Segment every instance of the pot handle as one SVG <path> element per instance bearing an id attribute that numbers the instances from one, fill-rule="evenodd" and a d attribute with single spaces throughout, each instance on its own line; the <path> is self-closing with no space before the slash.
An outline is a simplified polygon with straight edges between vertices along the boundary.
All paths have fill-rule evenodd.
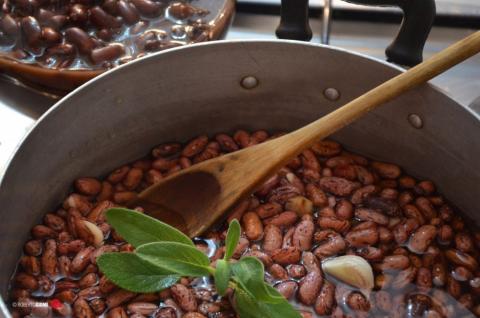
<path id="1" fill-rule="evenodd" d="M 409 66 L 413 66 L 419 63 L 423 60 L 423 49 L 428 36 L 432 27 L 436 12 L 435 0 L 423 0 L 419 1 L 405 0 L 344 0 L 352 3 L 377 6 L 399 6 L 405 15 L 398 34 L 391 44 L 387 47 L 386 52 L 387 60 L 394 63 Z M 282 0 L 281 17 L 280 23 L 276 31 L 277 37 L 284 39 L 307 40 L 311 40 L 311 30 L 308 23 L 308 0 Z"/>
<path id="2" fill-rule="evenodd" d="M 308 14 L 309 8 L 309 0 L 281 0 L 281 16 L 280 23 L 276 30 L 276 36 L 281 39 L 288 39 L 306 41 L 310 41 L 312 37 L 312 31 L 309 24 Z"/>

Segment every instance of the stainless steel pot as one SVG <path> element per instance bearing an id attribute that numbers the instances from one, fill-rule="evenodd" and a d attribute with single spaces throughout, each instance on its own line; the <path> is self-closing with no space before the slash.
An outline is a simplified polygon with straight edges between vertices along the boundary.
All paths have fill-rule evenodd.
<path id="1" fill-rule="evenodd" d="M 401 71 L 392 65 L 344 50 L 292 41 L 248 42 L 241 41 L 208 43 L 170 50 L 131 63 L 100 76 L 67 96 L 46 113 L 24 140 L 11 161 L 1 182 L 0 193 L 0 249 L 1 261 L 0 285 L 2 297 L 6 297 L 8 283 L 31 227 L 39 222 L 45 213 L 55 208 L 66 194 L 74 178 L 87 175 L 100 176 L 119 165 L 142 156 L 154 145 L 167 140 L 186 140 L 200 133 L 212 134 L 223 131 L 232 131 L 238 128 L 253 129 L 265 128 L 274 131 L 295 129 L 329 112 Z M 424 85 L 366 116 L 333 136 L 348 148 L 378 159 L 395 162 L 414 175 L 434 180 L 442 193 L 470 217 L 479 222 L 478 206 L 480 175 L 478 164 L 480 156 L 480 116 L 471 109 L 461 106 L 431 85 Z"/>

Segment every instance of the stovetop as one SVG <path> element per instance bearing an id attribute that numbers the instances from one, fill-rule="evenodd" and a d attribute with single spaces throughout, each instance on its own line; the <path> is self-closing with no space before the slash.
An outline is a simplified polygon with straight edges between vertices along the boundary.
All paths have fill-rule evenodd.
<path id="1" fill-rule="evenodd" d="M 4 80 L 0 80 L 0 176 L 8 160 L 23 137 L 36 121 L 56 101 L 24 88 L 16 86 Z M 351 50 L 382 59 L 384 59 L 384 50 L 392 40 L 398 29 L 398 25 L 383 23 L 340 21 L 335 20 L 332 25 L 331 45 Z M 455 99 L 461 104 L 468 105 L 480 95 L 480 55 L 471 59 L 433 80 L 433 82 Z M 278 16 L 260 14 L 244 13 L 238 13 L 226 39 L 275 39 L 274 32 L 279 20 Z M 440 27 L 434 27 L 425 48 L 425 57 L 429 56 L 466 36 L 474 31 L 462 28 Z M 310 21 L 314 34 L 312 42 L 320 43 L 321 20 L 313 17 Z M 468 5 L 479 0 L 443 0 L 438 3 L 463 3 Z M 480 11 L 480 5 L 475 5 L 475 11 L 471 13 Z M 322 0 L 313 0 L 311 4 L 322 3 Z M 258 0 L 268 2 L 277 2 L 280 0 Z M 345 3 L 337 0 L 338 5 Z M 240 0 L 243 2 L 252 0 Z"/>

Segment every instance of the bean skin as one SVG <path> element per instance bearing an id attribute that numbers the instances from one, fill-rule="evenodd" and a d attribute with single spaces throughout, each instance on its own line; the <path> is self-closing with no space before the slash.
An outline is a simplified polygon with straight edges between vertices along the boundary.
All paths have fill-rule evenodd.
<path id="1" fill-rule="evenodd" d="M 332 313 L 335 302 L 335 286 L 329 282 L 325 281 L 315 302 L 314 308 L 316 313 L 319 315 L 329 315 Z"/>
<path id="2" fill-rule="evenodd" d="M 345 238 L 346 240 L 351 246 L 356 247 L 362 247 L 376 244 L 378 241 L 378 232 L 376 228 L 368 228 L 368 229 L 353 231 L 348 233 Z"/>
<path id="3" fill-rule="evenodd" d="M 387 217 L 381 213 L 371 209 L 359 208 L 355 210 L 355 217 L 360 220 L 363 221 L 372 221 L 378 224 L 382 225 L 386 225 L 390 222 L 389 221 L 388 217 Z"/>
<path id="4" fill-rule="evenodd" d="M 321 288 L 323 284 L 323 278 L 320 272 L 312 271 L 307 274 L 299 283 L 298 296 L 300 302 L 306 305 L 313 305 L 315 302 L 320 292 Z"/>
<path id="5" fill-rule="evenodd" d="M 29 16 L 30 17 L 24 17 L 21 21 L 21 26 L 23 33 L 28 45 L 32 50 L 37 51 L 39 50 L 42 42 L 42 34 L 40 26 L 37 20 L 33 17 Z"/>
<path id="6" fill-rule="evenodd" d="M 254 212 L 248 212 L 243 215 L 242 220 L 242 224 L 245 231 L 245 233 L 248 239 L 253 240 L 257 240 L 261 238 L 263 234 L 263 225 L 258 215 Z"/>
<path id="7" fill-rule="evenodd" d="M 76 27 L 72 27 L 66 30 L 65 31 L 65 36 L 67 40 L 76 46 L 81 54 L 85 54 L 87 55 L 94 49 L 95 45 L 94 41 L 82 30 Z"/>
<path id="8" fill-rule="evenodd" d="M 313 236 L 315 225 L 311 219 L 306 219 L 297 224 L 292 239 L 293 245 L 302 251 L 310 250 L 312 246 Z"/>
<path id="9" fill-rule="evenodd" d="M 298 286 L 296 282 L 294 281 L 285 281 L 287 282 L 283 282 L 275 286 L 275 287 L 280 294 L 281 294 L 287 299 L 291 299 L 295 294 L 298 288 Z"/>
<path id="10" fill-rule="evenodd" d="M 172 294 L 176 302 L 183 310 L 188 312 L 191 311 L 195 311 L 197 307 L 197 303 L 193 293 L 192 290 L 188 289 L 188 288 L 181 284 L 176 284 L 171 288 Z"/>
<path id="11" fill-rule="evenodd" d="M 282 232 L 279 227 L 271 224 L 265 227 L 264 232 L 263 248 L 267 253 L 272 252 L 282 247 L 282 241 L 283 237 Z"/>
<path id="12" fill-rule="evenodd" d="M 286 247 L 288 248 L 277 249 L 277 250 L 273 252 L 271 256 L 273 261 L 277 263 L 282 265 L 286 265 L 290 264 L 297 263 L 300 261 L 301 257 L 301 252 L 298 248 L 294 247 Z"/>
<path id="13" fill-rule="evenodd" d="M 412 236 L 408 244 L 408 248 L 413 252 L 419 254 L 425 252 L 428 247 L 435 238 L 437 233 L 436 227 L 432 225 L 424 225 L 415 231 Z"/>

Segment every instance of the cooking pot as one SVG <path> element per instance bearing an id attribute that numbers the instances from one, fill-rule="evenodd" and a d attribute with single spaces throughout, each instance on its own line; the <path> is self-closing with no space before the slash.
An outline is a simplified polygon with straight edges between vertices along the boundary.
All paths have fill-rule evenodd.
<path id="1" fill-rule="evenodd" d="M 9 280 L 31 227 L 40 222 L 44 214 L 54 209 L 68 192 L 73 180 L 80 176 L 101 176 L 117 166 L 143 156 L 153 146 L 164 141 L 177 140 L 185 141 L 201 133 L 231 132 L 239 128 L 254 130 L 262 128 L 275 132 L 295 129 L 328 113 L 386 80 L 400 73 L 402 69 L 387 63 L 341 49 L 293 41 L 238 41 L 205 43 L 169 50 L 132 62 L 100 76 L 66 96 L 42 117 L 24 140 L 13 157 L 2 179 L 0 189 L 0 253 L 1 257 L 0 290 L 2 297 L 6 297 Z M 373 158 L 397 163 L 412 175 L 433 180 L 441 192 L 470 217 L 479 223 L 478 205 L 480 177 L 478 166 L 480 147 L 477 137 L 480 132 L 480 116 L 475 111 L 459 104 L 431 85 L 426 84 L 381 107 L 332 136 L 347 148 Z M 9 316 L 4 306 L 3 313 Z"/>

